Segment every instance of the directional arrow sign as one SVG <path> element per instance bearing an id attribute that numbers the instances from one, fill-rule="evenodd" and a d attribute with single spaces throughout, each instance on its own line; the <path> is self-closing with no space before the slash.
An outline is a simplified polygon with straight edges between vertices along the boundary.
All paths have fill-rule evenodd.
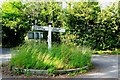
<path id="1" fill-rule="evenodd" d="M 44 26 L 39 26 L 35 25 L 34 28 L 34 30 L 38 30 L 47 31 L 50 30 L 48 28 L 50 27 Z"/>
<path id="2" fill-rule="evenodd" d="M 65 29 L 61 28 L 52 28 L 52 32 L 65 32 Z"/>
<path id="3" fill-rule="evenodd" d="M 34 30 L 38 30 L 47 31 L 51 30 L 53 32 L 65 32 L 65 29 L 61 28 L 54 28 L 56 27 L 52 28 L 54 27 L 43 26 L 39 26 L 35 25 L 34 28 Z"/>

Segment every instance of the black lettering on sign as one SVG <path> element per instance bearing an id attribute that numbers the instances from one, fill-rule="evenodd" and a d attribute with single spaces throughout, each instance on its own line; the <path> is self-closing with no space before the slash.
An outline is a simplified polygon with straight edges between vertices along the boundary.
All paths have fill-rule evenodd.
<path id="1" fill-rule="evenodd" d="M 36 27 L 36 30 L 46 30 L 42 27 Z"/>
<path id="2" fill-rule="evenodd" d="M 58 28 L 53 28 L 52 31 L 58 31 L 58 32 L 62 29 Z"/>

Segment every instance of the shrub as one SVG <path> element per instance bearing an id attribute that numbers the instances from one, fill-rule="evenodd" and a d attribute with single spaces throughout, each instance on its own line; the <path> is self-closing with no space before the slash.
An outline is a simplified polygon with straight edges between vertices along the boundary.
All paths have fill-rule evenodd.
<path id="1" fill-rule="evenodd" d="M 57 44 L 53 44 L 52 48 L 49 51 L 47 45 L 45 42 L 36 42 L 30 41 L 26 43 L 18 48 L 19 50 L 14 56 L 13 54 L 10 62 L 11 66 L 17 67 L 18 68 L 35 69 L 44 69 L 48 70 L 53 69 L 64 69 L 79 68 L 85 66 L 89 66 L 91 63 L 91 56 L 92 50 L 89 48 L 84 47 L 80 47 L 68 46 L 64 44 L 59 45 Z"/>

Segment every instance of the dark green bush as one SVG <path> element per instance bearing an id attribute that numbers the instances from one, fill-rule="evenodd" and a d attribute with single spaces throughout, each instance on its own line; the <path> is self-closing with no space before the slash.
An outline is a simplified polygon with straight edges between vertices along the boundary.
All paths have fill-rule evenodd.
<path id="1" fill-rule="evenodd" d="M 116 48 L 120 48 L 120 29 L 119 24 L 120 20 L 119 19 L 117 3 L 115 5 L 115 3 L 111 5 L 104 9 L 100 9 L 99 3 L 97 2 L 78 2 L 76 3 L 70 3 L 70 7 L 65 11 L 65 19 L 62 21 L 65 21 L 64 24 L 65 27 L 67 27 L 66 33 L 63 40 L 68 44 L 82 45 L 86 45 L 90 46 L 94 49 L 99 50 L 114 50 Z M 73 5 L 72 9 L 71 6 L 71 5 Z"/>

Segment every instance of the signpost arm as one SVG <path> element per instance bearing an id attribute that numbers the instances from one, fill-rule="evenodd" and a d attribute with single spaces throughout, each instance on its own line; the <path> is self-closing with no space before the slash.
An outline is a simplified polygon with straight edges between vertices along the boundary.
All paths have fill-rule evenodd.
<path id="1" fill-rule="evenodd" d="M 34 26 L 32 26 L 32 30 L 37 30 L 48 31 L 48 37 L 47 41 L 48 43 L 48 47 L 49 51 L 50 51 L 52 44 L 51 45 L 52 37 L 52 32 L 65 32 L 65 29 L 61 28 L 52 28 L 51 25 L 52 27 L 52 22 L 50 22 L 48 23 L 48 27 L 46 26 L 37 26 L 36 23 L 36 21 Z M 34 40 L 36 38 L 35 33 L 34 31 Z M 39 33 L 39 35 L 40 35 L 40 34 Z M 42 36 L 43 36 L 43 35 L 42 34 Z"/>
<path id="2" fill-rule="evenodd" d="M 49 29 L 48 32 L 48 49 L 51 49 L 51 30 L 52 32 L 51 27 L 52 23 L 50 21 L 48 24 Z"/>

